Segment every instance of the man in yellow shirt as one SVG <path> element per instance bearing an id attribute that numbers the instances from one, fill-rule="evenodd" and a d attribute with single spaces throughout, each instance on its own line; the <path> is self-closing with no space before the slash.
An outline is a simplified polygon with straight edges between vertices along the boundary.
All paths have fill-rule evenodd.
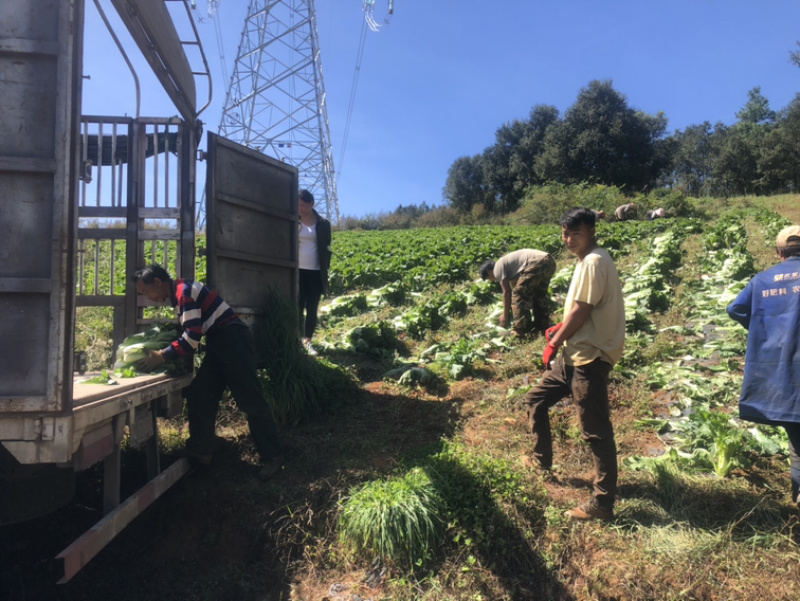
<path id="1" fill-rule="evenodd" d="M 552 437 L 548 410 L 566 396 L 571 394 L 576 405 L 582 438 L 589 444 L 596 468 L 593 496 L 589 501 L 567 512 L 567 516 L 574 519 L 612 519 L 617 483 L 617 455 L 608 397 L 608 376 L 613 366 L 622 357 L 625 334 L 625 313 L 620 281 L 613 261 L 608 252 L 598 246 L 595 233 L 595 215 L 589 208 L 569 210 L 561 219 L 562 237 L 567 249 L 578 257 L 563 311 L 563 322 L 547 330 L 547 342 L 542 359 L 547 370 L 540 384 L 529 391 L 525 397 L 530 431 L 534 439 L 534 454 L 543 469 L 551 470 L 553 459 Z M 563 346 L 563 353 L 557 358 L 558 352 Z"/>

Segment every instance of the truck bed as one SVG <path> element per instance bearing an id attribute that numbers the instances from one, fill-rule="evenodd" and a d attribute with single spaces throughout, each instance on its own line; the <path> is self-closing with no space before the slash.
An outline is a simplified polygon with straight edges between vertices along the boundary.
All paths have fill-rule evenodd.
<path id="1" fill-rule="evenodd" d="M 70 426 L 73 434 L 72 460 L 77 469 L 84 469 L 109 453 L 111 449 L 121 439 L 121 428 L 126 424 L 133 443 L 143 442 L 156 434 L 155 417 L 173 417 L 181 414 L 183 407 L 183 388 L 189 385 L 194 377 L 193 372 L 175 377 L 164 374 L 143 375 L 132 378 L 115 378 L 116 384 L 90 384 L 82 381 L 100 373 L 88 373 L 74 378 L 73 407 Z"/>
<path id="2" fill-rule="evenodd" d="M 158 398 L 163 399 L 157 411 L 160 417 L 172 417 L 181 413 L 183 403 L 182 389 L 189 385 L 194 377 L 193 373 L 176 376 L 161 374 L 143 375 L 132 378 L 113 378 L 118 384 L 91 384 L 83 381 L 100 373 L 89 373 L 75 377 L 73 393 L 73 424 L 76 431 L 91 430 L 114 417 L 123 413 L 129 413 L 128 422 L 133 423 L 136 409 Z"/>
<path id="3" fill-rule="evenodd" d="M 101 375 L 101 372 L 88 372 L 81 375 L 75 374 L 73 388 L 73 408 L 76 409 L 82 406 L 114 398 L 125 397 L 129 398 L 134 395 L 146 394 L 150 389 L 164 387 L 171 391 L 181 389 L 191 381 L 192 374 L 174 377 L 163 373 L 155 374 L 145 374 L 130 378 L 126 378 L 111 376 L 115 384 L 107 384 L 87 383 L 86 380 Z"/>

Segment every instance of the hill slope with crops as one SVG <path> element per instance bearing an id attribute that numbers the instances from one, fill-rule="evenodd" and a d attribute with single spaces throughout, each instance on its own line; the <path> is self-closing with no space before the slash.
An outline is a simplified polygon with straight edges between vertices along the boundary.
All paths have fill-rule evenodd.
<path id="1" fill-rule="evenodd" d="M 554 599 L 795 599 L 800 597 L 800 515 L 789 497 L 788 443 L 783 432 L 737 419 L 747 332 L 728 318 L 724 308 L 753 274 L 774 264 L 774 236 L 787 222 L 800 223 L 800 203 L 796 196 L 693 203 L 693 217 L 599 224 L 599 243 L 612 253 L 624 284 L 627 335 L 625 355 L 611 374 L 610 392 L 620 468 L 620 487 L 615 520 L 610 523 L 570 523 L 562 513 L 588 496 L 593 469 L 591 454 L 581 440 L 569 398 L 550 411 L 556 447 L 553 473 L 539 473 L 532 458 L 522 397 L 541 375 L 542 337 L 517 340 L 496 324 L 503 304 L 498 286 L 476 279 L 479 263 L 522 247 L 546 250 L 558 259 L 551 285 L 553 321 L 558 321 L 575 259 L 562 249 L 559 226 L 467 226 L 387 232 L 336 232 L 330 298 L 323 303 L 314 359 L 299 348 L 288 308 L 275 307 L 276 350 L 262 378 L 291 450 L 285 469 L 266 485 L 256 480 L 257 465 L 244 420 L 229 398 L 218 417 L 221 450 L 210 467 L 194 471 L 128 528 L 61 592 L 75 599 L 307 600 L 338 599 L 469 600 Z M 187 434 L 183 421 L 162 423 L 166 457 L 175 456 Z M 36 570 L 20 558 L 36 555 L 24 544 L 4 572 L 28 580 Z M 94 510 L 89 489 L 62 516 L 88 518 Z M 133 449 L 125 457 L 132 470 L 142 462 Z"/>

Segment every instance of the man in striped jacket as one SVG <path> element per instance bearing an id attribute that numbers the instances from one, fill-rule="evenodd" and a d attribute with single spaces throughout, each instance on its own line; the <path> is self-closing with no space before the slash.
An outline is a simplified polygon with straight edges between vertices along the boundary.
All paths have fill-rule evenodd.
<path id="1" fill-rule="evenodd" d="M 215 439 L 215 423 L 220 401 L 225 389 L 229 387 L 238 407 L 246 414 L 251 435 L 263 463 L 258 477 L 266 480 L 280 469 L 284 460 L 283 449 L 272 414 L 257 376 L 254 342 L 249 329 L 228 304 L 213 290 L 198 282 L 186 279 L 173 280 L 169 273 L 160 266 L 151 265 L 136 272 L 133 277 L 137 293 L 157 303 L 171 302 L 172 306 L 177 307 L 179 321 L 184 331 L 181 337 L 161 351 L 150 351 L 140 364 L 148 369 L 194 352 L 205 335 L 205 355 L 192 383 L 186 390 L 186 397 L 190 434 L 186 447 L 186 455 L 201 464 L 208 465 L 211 461 Z"/>

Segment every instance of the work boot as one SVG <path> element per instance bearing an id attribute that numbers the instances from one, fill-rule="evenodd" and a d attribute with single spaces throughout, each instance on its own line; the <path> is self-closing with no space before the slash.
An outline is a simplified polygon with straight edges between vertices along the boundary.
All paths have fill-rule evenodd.
<path id="1" fill-rule="evenodd" d="M 598 519 L 606 521 L 611 521 L 614 517 L 613 509 L 609 508 L 605 508 L 599 505 L 593 499 L 571 510 L 566 511 L 565 515 L 571 519 L 583 521 L 594 519 Z"/>

